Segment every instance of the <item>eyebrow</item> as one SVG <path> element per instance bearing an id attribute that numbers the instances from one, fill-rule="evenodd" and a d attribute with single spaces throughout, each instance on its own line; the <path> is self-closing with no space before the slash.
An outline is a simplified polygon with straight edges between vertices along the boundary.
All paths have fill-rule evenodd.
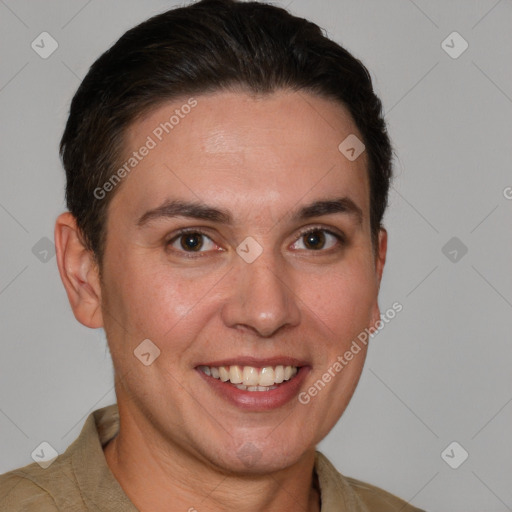
<path id="1" fill-rule="evenodd" d="M 153 209 L 147 211 L 137 220 L 137 226 L 142 227 L 154 220 L 178 217 L 183 217 L 201 220 L 207 220 L 222 224 L 233 225 L 233 216 L 228 210 L 211 206 L 198 201 L 166 200 L 163 204 Z M 347 197 L 332 199 L 318 200 L 299 208 L 292 213 L 291 218 L 293 220 L 299 221 L 321 216 L 336 214 L 345 214 L 354 217 L 358 224 L 362 224 L 363 216 L 362 209 L 351 199 Z"/>

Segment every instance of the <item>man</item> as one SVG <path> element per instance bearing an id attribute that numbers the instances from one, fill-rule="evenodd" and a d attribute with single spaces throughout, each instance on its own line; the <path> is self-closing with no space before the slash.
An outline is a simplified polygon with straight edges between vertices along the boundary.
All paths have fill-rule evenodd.
<path id="1" fill-rule="evenodd" d="M 361 336 L 381 321 L 377 298 L 385 260 L 387 236 L 382 224 L 391 173 L 391 149 L 378 101 L 365 67 L 341 47 L 324 37 L 318 27 L 273 6 L 227 0 L 207 0 L 154 17 L 129 31 L 92 66 L 74 97 L 60 150 L 67 176 L 66 200 L 69 211 L 59 215 L 55 228 L 58 267 L 76 319 L 88 327 L 105 329 L 114 364 L 117 404 L 94 412 L 88 418 L 78 439 L 46 469 L 34 464 L 0 477 L 1 510 L 18 511 L 262 511 L 407 511 L 418 510 L 385 491 L 340 475 L 315 447 L 337 423 L 355 390 L 366 357 L 367 339 Z"/>

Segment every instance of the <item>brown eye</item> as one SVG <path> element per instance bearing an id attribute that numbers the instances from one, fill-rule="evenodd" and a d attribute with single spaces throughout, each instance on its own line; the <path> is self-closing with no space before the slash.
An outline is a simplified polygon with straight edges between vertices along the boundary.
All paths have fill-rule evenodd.
<path id="1" fill-rule="evenodd" d="M 311 249 L 316 250 L 322 249 L 325 243 L 325 238 L 326 240 L 325 234 L 320 230 L 312 231 L 303 235 L 303 239 L 305 244 L 307 248 Z"/>
<path id="2" fill-rule="evenodd" d="M 203 235 L 199 233 L 187 233 L 179 237 L 181 246 L 184 250 L 199 251 L 203 244 L 202 239 Z"/>
<path id="3" fill-rule="evenodd" d="M 183 254 L 186 253 L 191 254 L 196 253 L 200 254 L 213 251 L 218 250 L 218 246 L 205 234 L 199 231 L 184 231 L 180 232 L 167 242 L 166 243 L 166 247 L 171 247 L 174 252 Z"/>
<path id="4" fill-rule="evenodd" d="M 302 233 L 297 241 L 293 246 L 294 249 L 303 249 L 312 251 L 329 250 L 337 245 L 342 246 L 344 243 L 344 239 L 342 235 L 335 233 L 323 228 L 315 228 Z M 303 246 L 304 247 L 297 246 L 301 241 Z"/>

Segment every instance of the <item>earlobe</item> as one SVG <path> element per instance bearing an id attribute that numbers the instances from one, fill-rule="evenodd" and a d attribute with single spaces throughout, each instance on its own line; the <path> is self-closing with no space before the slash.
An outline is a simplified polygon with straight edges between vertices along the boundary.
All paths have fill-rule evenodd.
<path id="1" fill-rule="evenodd" d="M 58 269 L 72 309 L 76 319 L 85 326 L 92 328 L 104 327 L 101 310 L 101 290 L 98 266 L 91 251 L 87 249 L 83 243 L 74 216 L 68 211 L 58 216 L 55 225 L 55 241 Z"/>

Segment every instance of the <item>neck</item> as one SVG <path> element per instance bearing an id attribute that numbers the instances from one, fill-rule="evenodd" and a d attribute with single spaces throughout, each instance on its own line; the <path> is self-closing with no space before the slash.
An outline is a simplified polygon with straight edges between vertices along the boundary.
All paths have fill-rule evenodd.
<path id="1" fill-rule="evenodd" d="M 223 511 L 258 512 L 262 510 L 279 512 L 296 509 L 311 512 L 320 512 L 320 495 L 317 481 L 314 477 L 314 449 L 308 452 L 293 466 L 268 474 L 249 474 L 240 475 L 226 472 L 198 460 L 179 447 L 157 439 L 151 439 L 127 419 L 128 423 L 123 422 L 119 434 L 105 446 L 104 451 L 108 466 L 128 497 L 140 512 L 166 512 L 170 509 L 192 512 L 216 512 Z"/>

